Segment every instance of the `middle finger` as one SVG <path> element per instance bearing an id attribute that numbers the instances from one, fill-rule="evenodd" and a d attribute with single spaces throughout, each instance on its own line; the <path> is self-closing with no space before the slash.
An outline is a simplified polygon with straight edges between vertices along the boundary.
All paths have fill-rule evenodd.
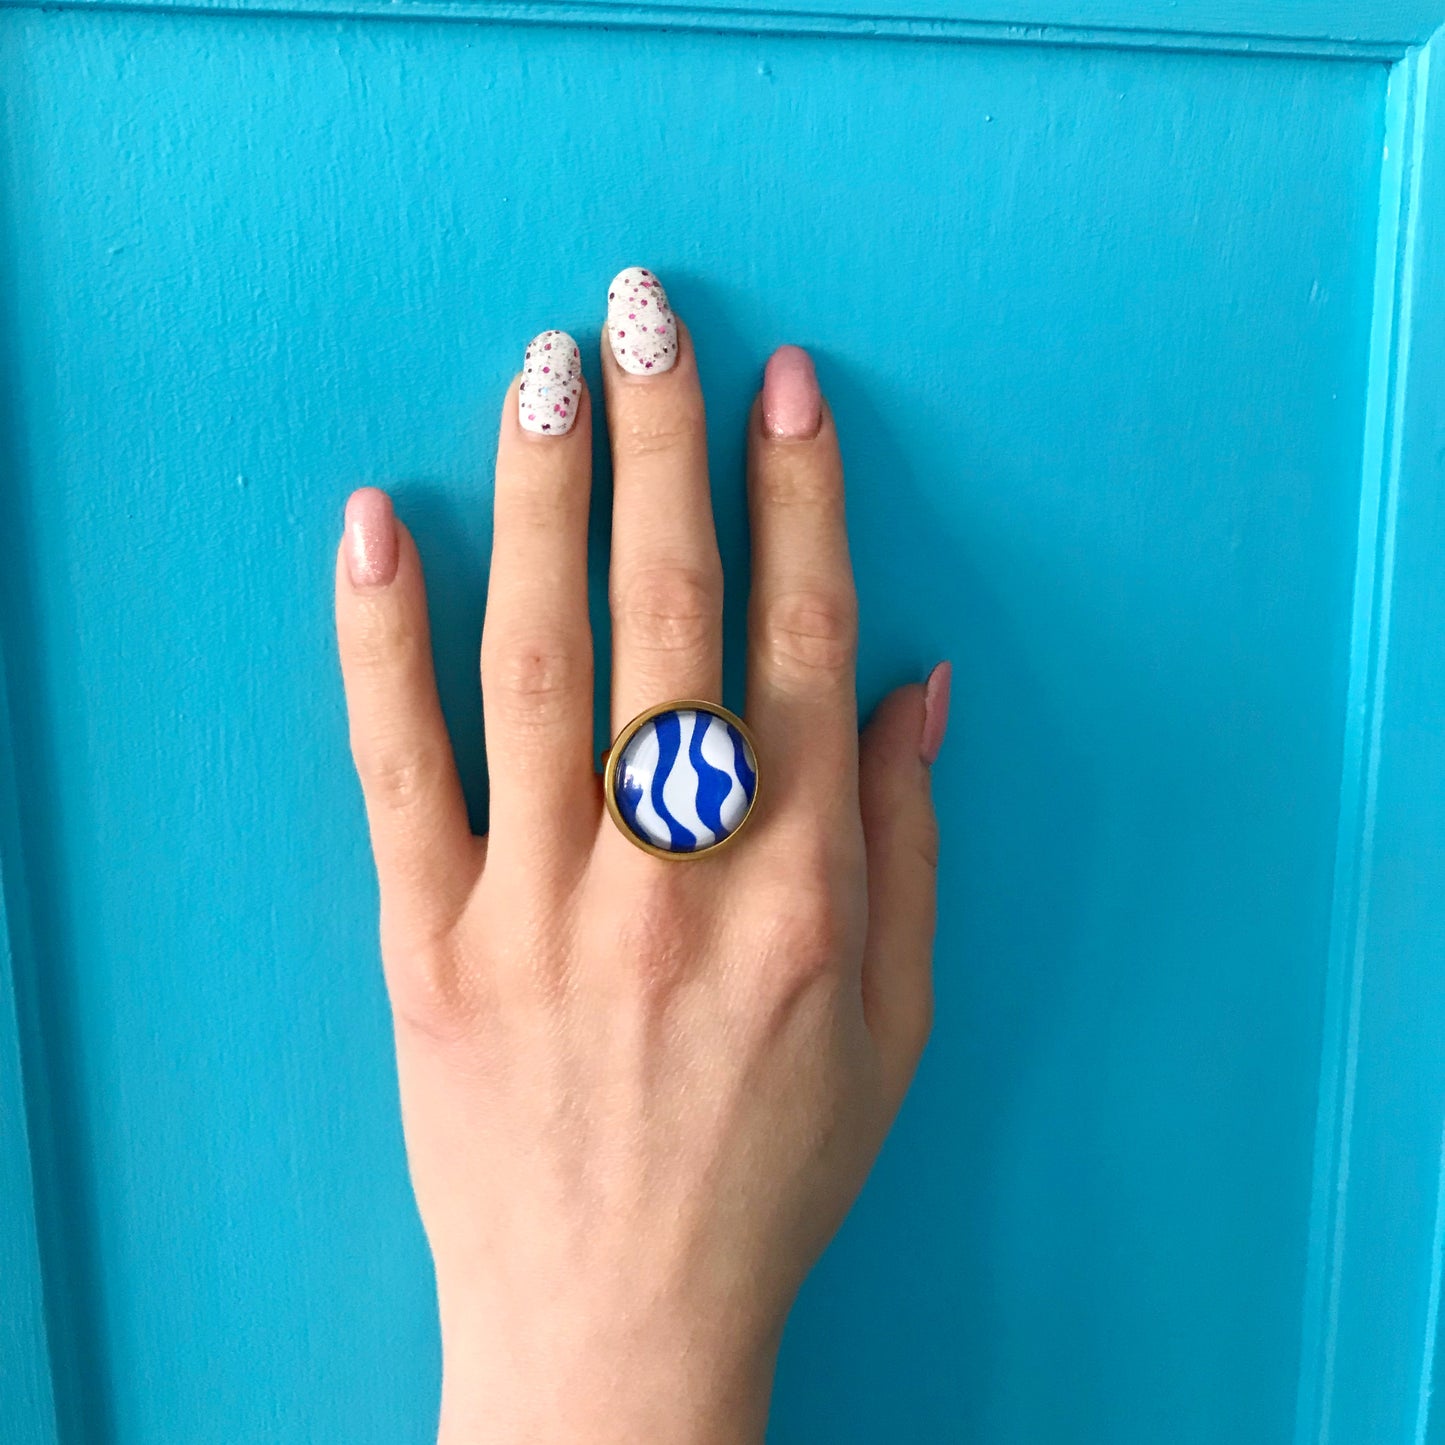
<path id="1" fill-rule="evenodd" d="M 610 596 L 613 629 L 612 700 L 613 734 L 647 707 L 682 698 L 719 699 L 721 686 L 722 571 L 710 501 L 703 402 L 690 338 L 671 311 L 661 283 L 649 270 L 630 266 L 610 284 L 603 375 L 614 475 Z"/>

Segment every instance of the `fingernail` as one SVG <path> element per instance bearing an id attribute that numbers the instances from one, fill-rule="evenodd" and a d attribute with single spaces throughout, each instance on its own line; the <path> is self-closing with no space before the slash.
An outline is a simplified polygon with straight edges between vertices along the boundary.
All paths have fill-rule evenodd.
<path id="1" fill-rule="evenodd" d="M 677 355 L 676 321 L 663 287 L 656 275 L 645 268 L 628 266 L 615 277 L 608 289 L 607 333 L 614 357 L 625 371 L 638 375 L 666 372 L 674 366 Z"/>
<path id="2" fill-rule="evenodd" d="M 949 714 L 952 670 L 950 661 L 942 661 L 935 666 L 928 677 L 925 688 L 925 715 L 920 744 L 920 754 L 924 764 L 931 767 L 938 757 L 944 740 Z"/>
<path id="3" fill-rule="evenodd" d="M 766 365 L 762 391 L 762 411 L 765 430 L 774 438 L 792 440 L 808 439 L 816 435 L 821 421 L 821 399 L 813 363 L 807 352 L 797 346 L 785 345 L 775 350 Z"/>
<path id="4" fill-rule="evenodd" d="M 398 540 L 392 503 L 386 492 L 374 487 L 365 487 L 354 492 L 348 500 L 345 510 L 346 563 L 352 585 L 358 587 L 376 587 L 388 585 L 395 578 L 398 562 Z"/>
<path id="5" fill-rule="evenodd" d="M 558 330 L 547 330 L 535 337 L 526 348 L 522 378 L 518 394 L 519 419 L 522 429 L 537 434 L 560 435 L 570 431 L 575 421 L 581 386 L 580 350 L 569 334 Z"/>

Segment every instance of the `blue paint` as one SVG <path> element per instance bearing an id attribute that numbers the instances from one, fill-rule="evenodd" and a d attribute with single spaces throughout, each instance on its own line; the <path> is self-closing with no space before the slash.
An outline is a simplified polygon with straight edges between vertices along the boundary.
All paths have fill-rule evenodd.
<path id="1" fill-rule="evenodd" d="M 24 1442 L 28 1445 L 56 1445 L 56 1422 L 45 1312 L 44 1290 L 35 1217 L 35 1190 L 29 1146 L 30 1131 L 14 985 L 14 951 L 29 945 L 16 814 L 15 784 L 4 677 L 0 676 L 0 1041 L 0 1383 L 0 1441 Z"/>
<path id="2" fill-rule="evenodd" d="M 1445 554 L 1445 133 L 1436 59 L 1413 48 L 1445 16 L 1437 3 L 1095 2 L 820 6 L 755 12 L 518 5 L 479 25 L 470 6 L 385 6 L 403 25 L 355 18 L 364 0 L 288 1 L 229 18 L 147 8 L 0 9 L 0 470 L 8 497 L 0 618 L 13 744 L 0 847 L 15 983 L 13 1047 L 0 1010 L 0 1104 L 25 1087 L 30 1138 L 0 1143 L 4 1332 L 2 1411 L 47 1430 L 49 1361 L 62 1441 L 427 1441 L 439 1367 L 427 1258 L 405 1176 L 366 846 L 329 630 L 331 563 L 344 495 L 359 480 L 391 485 L 426 554 L 443 694 L 477 823 L 486 814 L 475 673 L 496 407 L 526 339 L 547 324 L 596 340 L 605 281 L 630 260 L 656 266 L 696 337 L 708 396 L 716 509 L 729 581 L 728 696 L 740 703 L 746 543 L 740 476 L 742 424 L 765 354 L 782 339 L 812 346 L 843 434 L 863 617 L 863 704 L 946 654 L 957 666 L 955 727 L 935 775 L 945 822 L 937 1029 L 914 1093 L 860 1205 L 799 1302 L 777 1381 L 775 1445 L 1442 1441 L 1431 1385 L 1438 1311 L 1445 823 L 1440 555 Z M 516 137 L 534 114 L 567 142 L 540 156 Z M 600 554 L 592 581 L 603 678 L 608 651 Z"/>
<path id="3" fill-rule="evenodd" d="M 745 791 L 750 798 L 754 795 L 757 783 L 756 774 L 749 762 L 747 745 L 737 728 L 729 723 L 728 732 L 734 748 L 734 768 Z"/>
<path id="4" fill-rule="evenodd" d="M 696 794 L 696 804 L 701 821 L 720 837 L 725 831 L 720 809 L 732 786 L 732 778 L 730 774 L 712 766 L 702 754 L 702 741 L 707 728 L 707 721 L 704 715 L 698 713 L 693 720 L 688 751 L 689 759 L 698 775 L 699 781 Z M 739 780 L 750 797 L 752 792 L 747 773 L 741 773 Z M 736 731 L 729 724 L 728 732 L 736 738 Z"/>
<path id="5" fill-rule="evenodd" d="M 757 9 L 741 4 L 699 6 L 688 0 L 489 0 L 482 12 L 475 0 L 54 0 L 61 8 L 181 11 L 187 13 L 274 16 L 404 17 L 475 24 L 481 14 L 494 23 L 670 30 L 741 31 L 751 34 L 825 35 L 869 39 L 892 37 L 931 40 L 1000 41 L 1045 46 L 1130 48 L 1200 52 L 1397 60 L 1427 40 L 1441 19 L 1437 0 L 1374 0 L 1365 14 L 1356 0 L 1171 0 L 1166 9 L 1129 0 L 1071 0 L 1066 4 L 1029 0 L 973 0 L 961 14 L 956 0 L 793 0 Z M 33 0 L 0 0 L 0 6 L 29 7 Z"/>
<path id="6" fill-rule="evenodd" d="M 656 719 L 655 727 L 659 748 L 658 762 L 650 783 L 650 800 L 654 809 L 663 820 L 671 836 L 671 848 L 677 851 L 690 851 L 697 845 L 697 837 L 679 822 L 668 808 L 663 796 L 663 787 L 672 770 L 680 745 L 680 727 L 678 718 L 670 713 Z"/>
<path id="7" fill-rule="evenodd" d="M 1378 513 L 1376 532 L 1362 548 L 1356 611 L 1357 663 L 1351 726 L 1360 743 L 1342 814 L 1343 896 L 1339 899 L 1344 945 L 1328 1008 L 1317 1191 L 1328 1203 L 1316 1213 L 1329 1224 L 1311 1269 L 1321 1322 L 1306 1334 L 1299 1439 L 1343 1445 L 1358 1439 L 1434 1441 L 1445 1437 L 1433 1389 L 1439 1345 L 1442 1145 L 1445 1124 L 1445 1002 L 1440 985 L 1445 936 L 1438 881 L 1445 864 L 1445 786 L 1437 742 L 1445 709 L 1445 673 L 1437 638 L 1444 597 L 1439 560 L 1445 539 L 1445 421 L 1439 401 L 1445 392 L 1445 123 L 1438 38 L 1392 74 L 1388 106 L 1375 331 L 1366 436 L 1366 497 Z"/>

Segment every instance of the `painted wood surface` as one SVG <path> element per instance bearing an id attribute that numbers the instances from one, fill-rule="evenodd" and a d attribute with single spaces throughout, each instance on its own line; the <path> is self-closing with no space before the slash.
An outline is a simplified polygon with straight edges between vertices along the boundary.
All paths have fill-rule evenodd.
<path id="1" fill-rule="evenodd" d="M 1392 76 L 1387 136 L 1399 163 L 1382 197 L 1382 295 L 1377 313 L 1394 319 L 1377 325 L 1377 383 L 1366 437 L 1380 459 L 1376 546 L 1359 580 L 1370 585 L 1373 634 L 1358 712 L 1363 767 L 1356 782 L 1357 846 L 1353 870 L 1339 891 L 1347 944 L 1327 1011 L 1327 1045 L 1338 1061 L 1324 1076 L 1321 1119 L 1333 1117 L 1333 1139 L 1321 1138 L 1316 1197 L 1325 1202 L 1318 1354 L 1306 1364 L 1301 1439 L 1423 1441 L 1442 1439 L 1441 1400 L 1431 1400 L 1445 1234 L 1445 724 L 1445 404 L 1445 113 L 1439 38 Z"/>
<path id="2" fill-rule="evenodd" d="M 1147 5 L 1120 0 L 1034 5 L 1015 0 L 979 5 L 963 0 L 786 0 L 773 4 L 696 5 L 684 0 L 53 0 L 59 8 L 290 17 L 326 15 L 557 27 L 826 36 L 863 40 L 892 39 L 1022 44 L 1045 47 L 1175 50 L 1193 53 L 1239 53 L 1258 57 L 1306 55 L 1328 58 L 1399 60 L 1430 34 L 1436 0 L 1400 0 L 1359 14 L 1351 0 L 1314 0 L 1310 4 L 1250 5 L 1247 0 L 1162 0 Z M 0 0 L 0 8 L 29 8 L 34 0 Z"/>
<path id="3" fill-rule="evenodd" d="M 24 923 L 25 898 L 22 883 L 21 840 L 14 834 L 17 810 L 4 682 L 0 676 L 0 860 L 5 864 L 0 870 L 0 1383 L 0 1440 L 37 1445 L 55 1445 L 56 1437 L 43 1278 L 35 1216 L 35 1193 L 29 1146 L 29 1122 L 14 986 L 14 949 L 30 943 Z"/>
<path id="4" fill-rule="evenodd" d="M 764 32 L 849 33 L 864 36 L 911 33 L 923 39 L 956 36 L 1019 43 L 1198 49 L 1268 54 L 1276 51 L 1397 58 L 1428 40 L 1441 19 L 1438 0 L 1378 0 L 1366 7 L 1349 0 L 771 0 L 732 0 L 704 5 L 685 0 L 54 0 L 60 8 L 151 9 L 190 13 L 314 14 L 321 13 L 449 18 L 463 21 L 713 29 L 755 28 Z M 0 0 L 0 7 L 30 8 L 34 0 Z"/>
<path id="5" fill-rule="evenodd" d="M 17 1030 L 0 1009 L 1 1186 L 5 1377 L 26 1380 L 16 1419 L 77 1442 L 427 1440 L 438 1365 L 427 1260 L 405 1179 L 374 928 L 374 892 L 328 627 L 331 563 L 343 496 L 359 480 L 391 486 L 427 557 L 444 697 L 478 826 L 486 813 L 474 659 L 484 593 L 494 409 L 528 335 L 550 324 L 596 339 L 604 282 L 627 261 L 656 266 L 696 334 L 712 420 L 714 483 L 737 644 L 747 577 L 740 424 L 767 350 L 785 338 L 812 346 L 844 433 L 863 617 L 863 701 L 947 654 L 959 669 L 955 730 L 937 775 L 946 826 L 937 1031 L 914 1095 L 857 1211 L 807 1289 L 785 1343 L 772 1438 L 791 1442 L 1403 1442 L 1439 1438 L 1429 1393 L 1440 1285 L 1445 826 L 1440 566 L 1445 530 L 1445 107 L 1430 100 L 1432 6 L 1233 3 L 916 6 L 829 5 L 822 24 L 783 10 L 750 35 L 751 13 L 568 7 L 429 13 L 419 0 L 401 25 L 348 15 L 203 15 L 186 6 L 0 8 L 0 447 L 10 558 L 0 577 L 11 787 L 0 832 Z M 603 648 L 604 485 L 592 588 Z"/>

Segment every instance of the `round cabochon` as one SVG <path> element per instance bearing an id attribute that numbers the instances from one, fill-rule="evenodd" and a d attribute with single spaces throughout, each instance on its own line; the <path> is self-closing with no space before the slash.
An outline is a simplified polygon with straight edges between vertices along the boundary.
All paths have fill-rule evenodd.
<path id="1" fill-rule="evenodd" d="M 756 758 L 742 731 L 723 715 L 691 706 L 660 712 L 641 724 L 623 745 L 615 773 L 615 802 L 624 825 L 643 843 L 668 853 L 695 853 L 718 845 L 736 831 L 748 814 L 757 788 Z"/>

